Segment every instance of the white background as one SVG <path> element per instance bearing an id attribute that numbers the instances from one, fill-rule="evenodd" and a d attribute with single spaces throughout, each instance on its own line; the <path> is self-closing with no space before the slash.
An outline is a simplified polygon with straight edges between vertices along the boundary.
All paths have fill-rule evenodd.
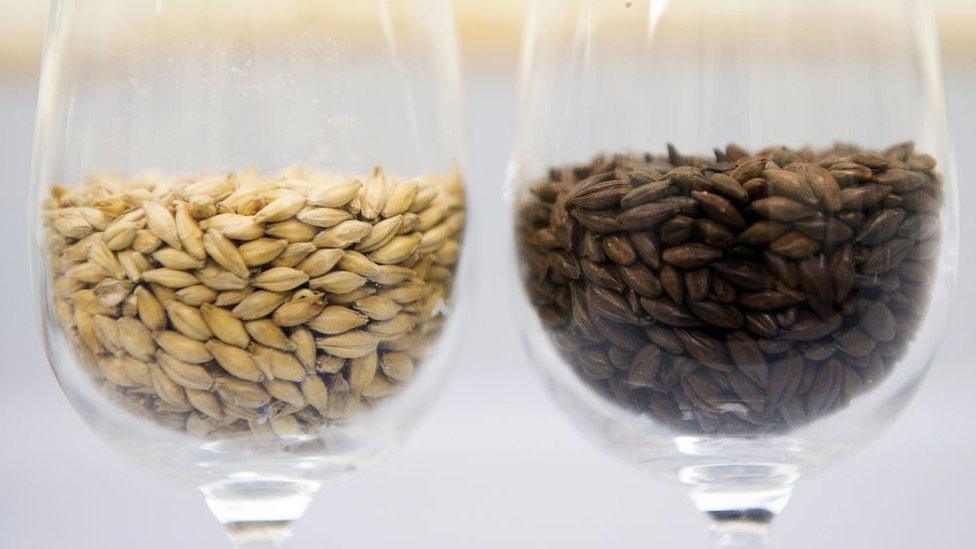
<path id="1" fill-rule="evenodd" d="M 681 487 L 643 476 L 586 443 L 549 400 L 520 347 L 506 293 L 506 277 L 489 270 L 502 259 L 504 232 L 489 229 L 503 210 L 501 191 L 513 131 L 515 86 L 511 68 L 479 65 L 468 78 L 472 203 L 480 223 L 468 244 L 482 270 L 476 306 L 456 372 L 426 419 L 403 450 L 385 465 L 322 493 L 296 528 L 295 548 L 479 548 L 708 547 L 706 520 L 693 509 Z M 226 547 L 224 535 L 193 488 L 175 485 L 127 463 L 95 439 L 65 402 L 44 360 L 35 327 L 26 260 L 26 211 L 35 82 L 0 83 L 0 309 L 0 352 L 4 353 L 0 378 L 0 548 L 100 547 L 141 549 Z M 792 502 L 773 528 L 774 546 L 799 549 L 971 547 L 976 451 L 976 343 L 971 325 L 976 317 L 976 215 L 964 214 L 960 294 L 955 319 L 933 371 L 915 401 L 894 427 L 854 458 L 800 484 Z M 949 108 L 958 151 L 963 212 L 976 210 L 971 181 L 976 177 L 976 67 L 957 65 L 949 70 Z"/>

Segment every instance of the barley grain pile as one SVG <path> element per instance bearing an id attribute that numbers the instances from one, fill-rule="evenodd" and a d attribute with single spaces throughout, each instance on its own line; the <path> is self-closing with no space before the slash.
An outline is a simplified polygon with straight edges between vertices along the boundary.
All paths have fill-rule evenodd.
<path id="1" fill-rule="evenodd" d="M 905 142 L 876 153 L 846 144 L 823 150 L 770 147 L 752 153 L 735 145 L 716 150 L 713 157 L 683 155 L 671 146 L 666 154 L 600 156 L 588 164 L 554 167 L 548 178 L 535 182 L 520 205 L 519 240 L 528 295 L 561 353 L 593 387 L 617 403 L 685 431 L 736 434 L 790 430 L 843 408 L 854 398 L 877 385 L 904 355 L 926 315 L 940 248 L 939 224 L 945 195 L 935 158 Z"/>
<path id="2" fill-rule="evenodd" d="M 427 176 L 398 182 L 378 167 L 367 177 L 359 179 L 294 169 L 279 177 L 265 177 L 255 171 L 187 179 L 94 177 L 79 187 L 54 187 L 44 207 L 54 315 L 80 362 L 122 403 L 158 421 L 198 436 L 224 436 L 270 432 L 283 437 L 300 435 L 328 422 L 339 421 L 396 393 L 408 381 L 442 326 L 445 302 L 450 296 L 465 217 L 463 185 L 458 177 Z"/>

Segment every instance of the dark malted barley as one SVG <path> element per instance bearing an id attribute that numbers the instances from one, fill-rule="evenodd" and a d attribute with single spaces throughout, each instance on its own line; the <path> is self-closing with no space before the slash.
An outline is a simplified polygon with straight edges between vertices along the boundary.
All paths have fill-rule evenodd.
<path id="1" fill-rule="evenodd" d="M 665 155 L 601 156 L 589 164 L 552 169 L 549 179 L 536 184 L 520 212 L 519 238 L 528 293 L 558 348 L 589 382 L 617 403 L 685 431 L 730 434 L 753 433 L 793 429 L 838 409 L 879 383 L 902 356 L 924 315 L 938 251 L 942 193 L 934 159 L 905 142 L 878 154 L 846 146 L 820 151 L 771 147 L 753 154 L 734 144 L 715 151 L 715 160 L 682 154 L 671 145 Z"/>

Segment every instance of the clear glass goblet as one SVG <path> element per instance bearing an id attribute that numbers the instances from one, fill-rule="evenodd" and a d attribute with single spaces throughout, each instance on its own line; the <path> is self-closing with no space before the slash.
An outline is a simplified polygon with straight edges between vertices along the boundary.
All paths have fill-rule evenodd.
<path id="1" fill-rule="evenodd" d="M 946 322 L 957 267 L 956 183 L 946 122 L 937 36 L 928 4 L 918 1 L 811 2 L 675 0 L 537 0 L 532 6 L 524 45 L 518 137 L 510 181 L 526 338 L 531 353 L 560 404 L 597 444 L 649 471 L 687 483 L 696 506 L 713 518 L 719 545 L 763 545 L 767 525 L 786 505 L 796 480 L 839 459 L 881 432 L 907 404 L 933 359 Z"/>
<path id="2" fill-rule="evenodd" d="M 201 488 L 212 511 L 241 547 L 279 547 L 318 490 L 386 457 L 419 419 L 448 370 L 450 352 L 459 330 L 454 314 L 461 280 L 458 266 L 465 219 L 461 106 L 457 48 L 450 5 L 442 0 L 355 2 L 294 0 L 274 2 L 215 0 L 55 0 L 43 62 L 32 183 L 32 263 L 49 361 L 68 399 L 97 435 L 138 462 Z"/>

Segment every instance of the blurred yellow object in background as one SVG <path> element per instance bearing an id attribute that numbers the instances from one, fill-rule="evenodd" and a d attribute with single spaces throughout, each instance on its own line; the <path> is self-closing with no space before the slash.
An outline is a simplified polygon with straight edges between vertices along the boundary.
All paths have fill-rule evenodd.
<path id="1" fill-rule="evenodd" d="M 478 57 L 503 55 L 514 61 L 519 48 L 522 24 L 529 2 L 525 0 L 451 0 L 455 7 L 457 22 L 465 53 Z M 0 78 L 15 76 L 29 76 L 35 73 L 39 62 L 49 2 L 42 0 L 0 0 L 0 62 Z M 932 0 L 936 7 L 942 35 L 943 51 L 947 63 L 976 60 L 976 0 Z M 276 14 L 275 3 L 246 1 L 237 5 L 243 10 L 254 9 L 266 10 L 270 28 L 277 28 L 285 18 L 282 13 Z M 199 0 L 160 0 L 172 5 L 184 1 L 195 2 Z M 326 3 L 323 12 L 334 8 L 335 4 Z M 354 9 L 355 2 L 349 2 L 350 8 Z"/>

